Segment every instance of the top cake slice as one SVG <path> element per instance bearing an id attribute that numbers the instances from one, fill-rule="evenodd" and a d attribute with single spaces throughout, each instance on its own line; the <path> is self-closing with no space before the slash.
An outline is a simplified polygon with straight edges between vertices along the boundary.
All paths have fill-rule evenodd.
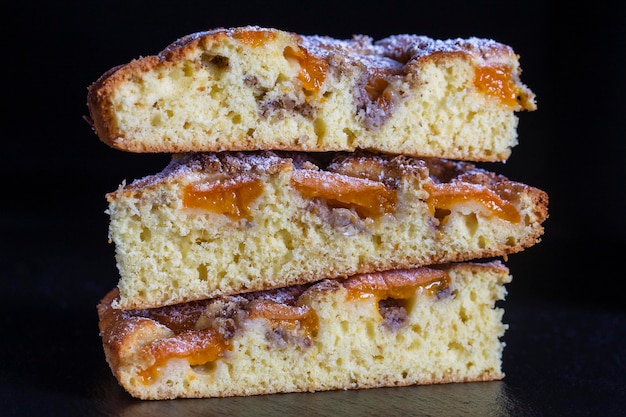
<path id="1" fill-rule="evenodd" d="M 169 153 L 261 150 L 285 150 L 306 152 L 367 150 L 420 157 L 435 157 L 473 161 L 506 161 L 517 142 L 518 111 L 536 109 L 534 93 L 520 80 L 519 56 L 510 47 L 492 40 L 476 38 L 441 40 L 410 34 L 395 35 L 376 41 L 363 34 L 345 40 L 322 36 L 303 35 L 270 28 L 247 26 L 191 34 L 176 41 L 157 55 L 143 57 L 109 70 L 88 88 L 88 104 L 91 122 L 98 137 L 111 147 L 130 152 L 165 152 Z"/>

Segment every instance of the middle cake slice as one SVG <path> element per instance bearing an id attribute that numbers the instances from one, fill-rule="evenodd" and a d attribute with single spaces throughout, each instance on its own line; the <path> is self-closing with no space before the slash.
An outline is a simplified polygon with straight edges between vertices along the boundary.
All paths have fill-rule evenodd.
<path id="1" fill-rule="evenodd" d="M 543 232 L 542 224 L 547 217 L 548 196 L 543 191 L 476 167 L 471 163 L 359 152 L 323 154 L 265 152 L 239 153 L 197 153 L 174 155 L 171 162 L 161 173 L 121 185 L 117 191 L 108 194 L 109 238 L 114 243 L 119 273 L 119 298 L 113 307 L 126 309 L 147 308 L 240 293 L 281 287 L 362 273 L 500 256 L 518 252 L 537 243 Z"/>

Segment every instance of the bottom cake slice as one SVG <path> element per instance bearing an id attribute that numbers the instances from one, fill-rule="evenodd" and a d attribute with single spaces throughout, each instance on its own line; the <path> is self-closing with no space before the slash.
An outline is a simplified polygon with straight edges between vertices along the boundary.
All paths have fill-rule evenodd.
<path id="1" fill-rule="evenodd" d="M 116 288 L 106 295 L 98 306 L 100 332 L 107 361 L 118 381 L 132 396 L 143 399 L 161 399 L 239 396 L 293 392 L 305 392 L 460 382 L 496 380 L 504 377 L 501 366 L 504 343 L 501 339 L 508 326 L 502 322 L 504 310 L 495 304 L 506 296 L 505 284 L 511 281 L 510 270 L 499 261 L 482 263 L 462 263 L 357 275 L 345 279 L 323 280 L 315 283 L 141 310 L 113 309 L 111 303 L 119 296 Z"/>

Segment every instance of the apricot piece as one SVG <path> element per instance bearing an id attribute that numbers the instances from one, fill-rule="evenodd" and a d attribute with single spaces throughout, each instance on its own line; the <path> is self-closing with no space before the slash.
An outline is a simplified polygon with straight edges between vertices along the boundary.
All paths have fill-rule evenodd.
<path id="1" fill-rule="evenodd" d="M 512 203 L 502 198 L 495 192 L 486 187 L 477 184 L 459 183 L 443 183 L 441 184 L 425 184 L 424 187 L 429 194 L 427 202 L 431 213 L 433 214 L 438 210 L 446 210 L 450 211 L 463 205 L 475 205 L 490 214 L 513 223 L 517 223 L 521 221 L 520 213 Z"/>
<path id="2" fill-rule="evenodd" d="M 251 203 L 262 194 L 263 186 L 261 179 L 250 177 L 241 177 L 231 181 L 217 181 L 209 183 L 196 183 L 187 185 L 184 190 L 183 195 L 183 207 L 193 209 L 200 209 L 224 215 L 234 219 L 237 219 L 251 215 Z"/>
<path id="3" fill-rule="evenodd" d="M 291 181 L 300 194 L 307 198 L 322 198 L 327 200 L 329 206 L 333 207 L 354 208 L 360 217 L 376 217 L 394 211 L 397 203 L 397 195 L 396 191 L 377 181 L 328 172 L 309 170 L 298 170 L 293 173 Z"/>
<path id="4" fill-rule="evenodd" d="M 313 93 L 319 91 L 326 78 L 328 67 L 328 62 L 311 54 L 305 49 L 301 48 L 295 49 L 291 47 L 286 47 L 283 53 L 286 58 L 296 60 L 300 66 L 298 77 L 302 83 L 304 90 Z"/>
<path id="5" fill-rule="evenodd" d="M 485 94 L 499 98 L 504 103 L 511 106 L 515 106 L 518 102 L 518 91 L 514 82 L 511 77 L 511 69 L 504 66 L 484 66 L 477 68 L 475 76 L 474 83 L 477 88 Z"/>
<path id="6" fill-rule="evenodd" d="M 183 358 L 187 360 L 190 365 L 200 365 L 217 360 L 228 348 L 228 343 L 213 329 L 187 331 L 172 337 L 156 340 L 143 348 L 144 352 L 155 358 L 154 363 L 138 373 L 144 384 L 148 384 L 154 381 L 158 375 L 162 367 L 172 358 Z"/>
<path id="7" fill-rule="evenodd" d="M 306 305 L 298 306 L 292 306 L 269 300 L 259 300 L 252 303 L 249 312 L 249 318 L 263 318 L 267 320 L 271 323 L 273 328 L 280 327 L 294 331 L 300 331 L 306 337 L 311 337 L 318 333 L 319 325 L 319 320 L 315 310 Z"/>
<path id="8" fill-rule="evenodd" d="M 400 299 L 408 299 L 420 288 L 423 290 L 424 294 L 432 296 L 449 287 L 450 283 L 450 278 L 446 272 L 440 270 L 427 268 L 421 268 L 414 270 L 399 270 L 380 273 L 361 274 L 348 278 L 343 284 L 348 291 L 348 299 L 355 299 L 373 297 L 377 301 L 389 298 Z"/>

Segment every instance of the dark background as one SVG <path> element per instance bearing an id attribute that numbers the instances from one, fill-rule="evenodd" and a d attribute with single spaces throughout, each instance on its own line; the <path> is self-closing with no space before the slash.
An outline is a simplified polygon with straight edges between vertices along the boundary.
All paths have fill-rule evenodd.
<path id="1" fill-rule="evenodd" d="M 82 1 L 2 3 L 2 139 L 0 172 L 3 198 L 0 207 L 0 271 L 4 292 L 0 309 L 2 330 L 0 404 L 17 415 L 34 415 L 45 406 L 51 414 L 72 415 L 65 404 L 82 411 L 91 407 L 115 411 L 115 405 L 103 406 L 112 396 L 123 401 L 106 367 L 99 342 L 95 304 L 117 281 L 113 249 L 107 242 L 106 192 L 113 191 L 123 179 L 130 180 L 160 171 L 170 158 L 166 155 L 128 154 L 103 145 L 85 121 L 87 86 L 108 69 L 140 56 L 155 54 L 182 35 L 211 28 L 255 24 L 304 33 L 346 38 L 358 32 L 377 38 L 400 33 L 416 33 L 438 38 L 478 36 L 492 38 L 512 46 L 521 57 L 522 79 L 537 95 L 538 111 L 520 114 L 519 144 L 506 164 L 491 164 L 486 167 L 549 192 L 550 214 L 543 242 L 507 259 L 514 279 L 505 305 L 511 328 L 504 362 L 510 389 L 523 391 L 537 414 L 558 415 L 563 404 L 582 413 L 591 404 L 617 410 L 624 397 L 614 396 L 616 382 L 623 389 L 625 367 L 626 298 L 622 289 L 626 273 L 623 265 L 626 248 L 626 75 L 624 63 L 626 48 L 626 11 L 619 1 L 573 6 L 550 1 L 342 2 L 135 2 L 118 0 L 103 2 Z M 568 372 L 581 372 L 570 378 L 574 389 L 557 388 L 560 382 L 540 379 L 544 374 L 557 378 Z M 568 394 L 567 401 L 555 402 L 550 390 Z M 545 346 L 541 359 L 535 359 L 527 350 Z M 542 391 L 531 391 L 525 379 L 534 379 Z M 92 381 L 102 377 L 107 384 L 104 392 Z M 591 391 L 597 397 L 581 399 Z"/>

